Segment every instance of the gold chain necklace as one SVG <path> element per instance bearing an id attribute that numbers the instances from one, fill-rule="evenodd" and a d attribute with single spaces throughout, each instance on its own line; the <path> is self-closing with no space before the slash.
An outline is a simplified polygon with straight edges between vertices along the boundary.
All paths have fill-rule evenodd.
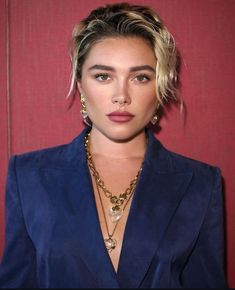
<path id="1" fill-rule="evenodd" d="M 89 168 L 91 172 L 94 177 L 99 198 L 101 205 L 102 211 L 104 218 L 106 229 L 109 238 L 104 238 L 104 241 L 107 251 L 110 252 L 116 248 L 117 242 L 113 237 L 117 227 L 119 221 L 127 205 L 133 194 L 139 177 L 142 170 L 142 166 L 135 177 L 130 183 L 129 187 L 125 191 L 124 193 L 119 194 L 119 196 L 113 195 L 105 186 L 104 182 L 100 178 L 99 174 L 95 168 L 89 148 L 89 140 L 90 132 L 85 138 L 85 147 L 87 156 L 87 160 Z M 112 222 L 116 223 L 111 234 L 109 231 L 104 208 L 100 192 L 100 187 L 107 198 L 109 198 L 112 205 L 109 214 Z M 127 202 L 124 204 L 125 200 Z"/>
<path id="2" fill-rule="evenodd" d="M 101 205 L 102 211 L 104 218 L 106 229 L 106 233 L 107 231 L 108 238 L 104 238 L 104 242 L 107 250 L 109 253 L 116 248 L 117 243 L 116 239 L 113 238 L 113 236 L 116 230 L 118 223 L 120 219 L 118 220 L 117 221 L 114 227 L 112 232 L 110 233 L 108 228 L 108 224 L 106 218 L 104 207 L 101 196 L 97 180 L 95 177 L 96 186 L 99 198 Z M 130 199 L 134 192 L 134 187 L 132 193 L 127 200 L 126 204 L 124 205 L 123 210 L 123 212 L 128 203 Z"/>
<path id="3" fill-rule="evenodd" d="M 113 195 L 105 186 L 104 182 L 100 177 L 94 165 L 91 154 L 89 148 L 89 138 L 90 134 L 89 132 L 85 138 L 85 146 L 87 157 L 87 161 L 90 169 L 96 181 L 98 189 L 99 188 L 101 188 L 104 193 L 104 194 L 110 201 L 112 205 L 110 209 L 109 214 L 110 217 L 112 222 L 117 222 L 121 217 L 123 213 L 124 209 L 122 207 L 124 203 L 133 192 L 137 182 L 140 174 L 142 170 L 142 165 L 141 167 L 133 180 L 131 180 L 129 187 L 122 193 L 117 196 L 118 195 Z"/>

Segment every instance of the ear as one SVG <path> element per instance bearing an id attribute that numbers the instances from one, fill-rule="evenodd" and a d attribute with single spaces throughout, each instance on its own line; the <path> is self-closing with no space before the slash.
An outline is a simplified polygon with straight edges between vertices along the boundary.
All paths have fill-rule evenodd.
<path id="1" fill-rule="evenodd" d="M 82 88 L 81 81 L 77 81 L 77 87 L 80 94 L 81 96 L 83 93 L 83 89 Z"/>

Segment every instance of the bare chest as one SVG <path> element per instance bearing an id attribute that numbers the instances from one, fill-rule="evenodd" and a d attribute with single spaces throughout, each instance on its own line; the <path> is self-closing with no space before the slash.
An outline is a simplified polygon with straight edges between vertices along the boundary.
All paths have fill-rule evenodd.
<path id="1" fill-rule="evenodd" d="M 135 185 L 130 185 L 135 178 L 135 173 L 134 178 L 132 173 L 127 174 L 123 174 L 123 169 L 118 172 L 117 169 L 115 173 L 115 178 L 112 178 L 114 172 L 110 175 L 111 170 L 107 170 L 106 168 L 103 175 L 108 182 L 107 193 L 104 189 L 103 186 L 99 186 L 96 179 L 92 175 L 92 180 L 96 204 L 99 220 L 101 230 L 103 237 L 108 253 L 113 265 L 117 272 L 122 247 L 125 231 L 125 229 L 130 209 L 136 185 L 137 181 L 133 183 Z M 113 203 L 112 201 L 119 198 L 119 202 Z M 121 195 L 124 198 L 120 198 Z M 132 174 L 132 178 L 130 177 Z"/>
<path id="2" fill-rule="evenodd" d="M 124 204 L 121 208 L 121 217 L 117 216 L 112 214 L 113 211 L 111 209 L 113 205 L 110 201 L 110 199 L 105 196 L 101 189 L 97 189 L 96 183 L 93 176 L 92 181 L 93 185 L 96 204 L 99 220 L 101 230 L 106 247 L 114 268 L 117 272 L 121 252 L 124 235 L 125 229 L 126 224 L 130 209 L 131 202 L 134 195 L 129 196 L 129 199 L 126 200 Z"/>

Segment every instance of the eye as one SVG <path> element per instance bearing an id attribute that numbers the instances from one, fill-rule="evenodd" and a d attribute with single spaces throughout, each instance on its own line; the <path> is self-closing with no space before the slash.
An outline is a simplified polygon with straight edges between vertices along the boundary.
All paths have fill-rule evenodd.
<path id="1" fill-rule="evenodd" d="M 149 81 L 150 79 L 151 78 L 147 75 L 145 74 L 142 74 L 138 75 L 134 78 L 139 82 L 144 83 Z"/>
<path id="2" fill-rule="evenodd" d="M 95 79 L 99 80 L 97 81 L 103 81 L 101 82 L 105 81 L 108 81 L 110 78 L 108 74 L 102 73 L 97 74 L 95 75 Z"/>

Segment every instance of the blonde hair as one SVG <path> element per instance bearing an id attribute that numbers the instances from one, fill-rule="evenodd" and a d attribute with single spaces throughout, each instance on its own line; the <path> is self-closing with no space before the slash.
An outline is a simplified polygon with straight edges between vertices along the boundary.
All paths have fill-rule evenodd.
<path id="1" fill-rule="evenodd" d="M 77 81 L 81 79 L 82 73 L 82 66 L 89 52 L 93 45 L 102 39 L 109 37 L 132 36 L 140 37 L 148 41 L 154 51 L 157 60 L 156 73 L 156 96 L 162 106 L 164 101 L 168 101 L 169 97 L 173 97 L 176 101 L 178 73 L 177 75 L 178 59 L 178 54 L 175 46 L 175 42 L 173 37 L 155 12 L 147 6 L 133 5 L 126 3 L 117 3 L 104 6 L 91 11 L 90 15 L 75 26 L 72 37 L 71 48 L 72 75 L 69 93 L 70 95 L 77 90 Z"/>

